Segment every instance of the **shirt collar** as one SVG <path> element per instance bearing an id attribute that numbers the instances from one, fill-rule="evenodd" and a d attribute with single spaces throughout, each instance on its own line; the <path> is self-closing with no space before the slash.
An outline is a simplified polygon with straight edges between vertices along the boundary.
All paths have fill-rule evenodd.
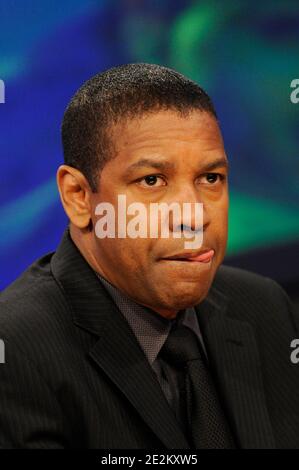
<path id="1" fill-rule="evenodd" d="M 151 309 L 136 302 L 118 289 L 96 271 L 96 274 L 110 295 L 116 305 L 127 321 L 139 344 L 151 365 L 156 359 L 167 338 L 173 323 L 177 321 L 182 323 L 192 329 L 197 335 L 202 343 L 203 342 L 198 323 L 196 313 L 193 307 L 180 311 L 175 319 L 166 319 Z"/>

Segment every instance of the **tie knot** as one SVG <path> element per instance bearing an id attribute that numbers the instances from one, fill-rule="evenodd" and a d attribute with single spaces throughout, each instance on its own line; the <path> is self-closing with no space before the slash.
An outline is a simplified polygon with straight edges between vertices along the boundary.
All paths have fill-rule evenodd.
<path id="1" fill-rule="evenodd" d="M 169 363 L 174 365 L 181 366 L 185 363 L 192 360 L 200 358 L 200 350 L 201 348 L 194 332 L 189 328 L 181 324 L 174 324 L 171 329 L 167 338 L 160 352 L 160 356 L 165 359 Z"/>

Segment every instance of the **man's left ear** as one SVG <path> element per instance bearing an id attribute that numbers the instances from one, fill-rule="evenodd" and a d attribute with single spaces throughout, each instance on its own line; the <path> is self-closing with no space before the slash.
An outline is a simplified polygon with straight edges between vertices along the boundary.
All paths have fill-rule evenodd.
<path id="1" fill-rule="evenodd" d="M 59 191 L 62 204 L 67 215 L 71 222 L 78 228 L 83 229 L 89 226 L 91 219 L 91 189 L 85 177 L 79 170 L 67 165 L 61 165 L 57 171 L 57 184 Z"/>

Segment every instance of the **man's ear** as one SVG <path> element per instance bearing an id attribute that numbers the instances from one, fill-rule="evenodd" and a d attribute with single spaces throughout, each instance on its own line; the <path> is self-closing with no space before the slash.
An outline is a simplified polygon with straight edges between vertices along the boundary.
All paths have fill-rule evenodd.
<path id="1" fill-rule="evenodd" d="M 57 171 L 57 183 L 62 203 L 65 211 L 71 222 L 77 227 L 82 229 L 88 227 L 91 220 L 91 202 L 90 198 L 91 190 L 89 185 L 84 175 L 79 170 L 67 165 L 61 165 Z"/>

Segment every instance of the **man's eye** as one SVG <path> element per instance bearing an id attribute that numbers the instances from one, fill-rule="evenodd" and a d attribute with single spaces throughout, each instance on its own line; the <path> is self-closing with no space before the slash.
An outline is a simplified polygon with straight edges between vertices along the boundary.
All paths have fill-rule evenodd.
<path id="1" fill-rule="evenodd" d="M 201 184 L 207 184 L 212 185 L 221 181 L 225 179 L 225 175 L 218 173 L 207 173 L 203 175 L 201 176 L 203 177 L 199 178 Z"/>
<path id="2" fill-rule="evenodd" d="M 147 176 L 146 176 L 137 181 L 138 184 L 143 187 L 147 187 L 151 186 L 158 187 L 165 185 L 165 181 L 164 180 L 161 176 L 157 175 L 149 175 Z"/>

